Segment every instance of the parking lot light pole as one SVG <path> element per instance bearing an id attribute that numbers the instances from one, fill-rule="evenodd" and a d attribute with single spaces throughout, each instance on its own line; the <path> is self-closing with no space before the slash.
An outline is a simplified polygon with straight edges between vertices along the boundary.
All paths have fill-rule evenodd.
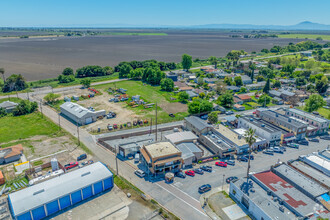
<path id="1" fill-rule="evenodd" d="M 222 191 L 224 191 L 224 187 L 223 189 L 224 185 L 225 174 L 223 174 L 223 178 Z"/>

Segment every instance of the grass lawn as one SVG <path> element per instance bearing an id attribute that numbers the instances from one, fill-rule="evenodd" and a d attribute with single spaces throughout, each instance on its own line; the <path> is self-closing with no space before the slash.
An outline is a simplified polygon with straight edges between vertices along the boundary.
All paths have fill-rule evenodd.
<path id="1" fill-rule="evenodd" d="M 320 108 L 316 111 L 320 113 L 319 114 L 323 116 L 325 118 L 330 119 L 330 109 L 327 109 L 322 107 Z M 299 109 L 304 110 L 304 107 L 296 107 Z"/>
<path id="2" fill-rule="evenodd" d="M 4 102 L 5 101 L 11 101 L 17 103 L 18 103 L 22 100 L 20 98 L 12 97 L 11 96 L 10 100 L 7 98 L 0 99 L 0 103 Z"/>
<path id="3" fill-rule="evenodd" d="M 59 135 L 59 129 L 57 125 L 53 123 L 48 119 L 44 116 L 37 112 L 31 114 L 27 115 L 19 116 L 15 117 L 11 116 L 8 116 L 0 118 L 0 143 L 4 143 L 9 142 L 15 140 L 25 139 L 37 135 Z"/>
<path id="4" fill-rule="evenodd" d="M 309 34 L 281 34 L 283 35 L 278 35 L 279 38 L 294 38 L 307 39 L 305 38 L 310 39 L 314 39 L 314 40 L 319 37 L 320 37 L 324 40 L 330 40 L 330 35 L 325 35 Z"/>

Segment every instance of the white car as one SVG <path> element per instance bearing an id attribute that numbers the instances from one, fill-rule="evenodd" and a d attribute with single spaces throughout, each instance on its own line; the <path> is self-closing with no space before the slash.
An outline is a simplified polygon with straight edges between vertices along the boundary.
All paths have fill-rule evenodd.
<path id="1" fill-rule="evenodd" d="M 141 178 L 142 178 L 146 175 L 144 171 L 140 170 L 136 170 L 134 173 Z"/>

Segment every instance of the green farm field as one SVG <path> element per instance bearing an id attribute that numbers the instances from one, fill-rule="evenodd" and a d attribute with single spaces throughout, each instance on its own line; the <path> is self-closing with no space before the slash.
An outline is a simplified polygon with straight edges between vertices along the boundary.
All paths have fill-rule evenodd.
<path id="1" fill-rule="evenodd" d="M 330 42 L 330 35 L 324 35 L 308 34 L 282 34 L 277 36 L 280 38 L 291 38 L 296 39 L 294 38 L 303 39 L 311 39 L 316 40 L 316 38 L 320 38 L 319 37 L 323 39 L 324 40 L 329 40 Z"/>

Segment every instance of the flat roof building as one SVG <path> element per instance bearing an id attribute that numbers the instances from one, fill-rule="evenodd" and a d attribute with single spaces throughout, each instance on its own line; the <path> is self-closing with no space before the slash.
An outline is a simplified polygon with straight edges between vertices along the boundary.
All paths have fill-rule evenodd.
<path id="1" fill-rule="evenodd" d="M 184 166 L 191 166 L 193 162 L 194 162 L 199 159 L 203 156 L 203 151 L 199 148 L 198 148 L 196 144 L 192 143 L 181 143 L 175 146 L 182 152 L 182 157 Z"/>
<path id="2" fill-rule="evenodd" d="M 155 175 L 162 175 L 167 172 L 172 171 L 170 172 L 175 172 L 179 171 L 180 168 L 181 170 L 182 162 L 182 152 L 177 149 L 172 143 L 165 141 L 163 142 L 159 142 L 148 145 L 143 146 L 140 150 L 141 154 L 142 154 L 143 160 L 142 160 L 146 165 L 151 173 Z"/>
<path id="3" fill-rule="evenodd" d="M 330 161 L 325 158 L 318 155 L 316 153 L 305 156 L 300 156 L 299 159 L 309 165 L 318 170 L 326 175 L 330 177 Z"/>
<path id="4" fill-rule="evenodd" d="M 201 119 L 201 118 L 194 116 L 188 116 L 190 117 L 186 117 L 184 121 L 184 126 L 187 130 L 191 131 L 198 136 L 199 136 L 206 133 L 210 131 L 213 127 L 206 122 L 206 121 Z"/>
<path id="5" fill-rule="evenodd" d="M 70 206 L 78 203 L 83 200 L 84 200 L 113 187 L 113 176 L 109 169 L 105 165 L 100 162 L 95 163 L 62 175 L 41 183 L 34 185 L 8 195 L 9 206 L 13 216 L 13 219 L 35 220 L 44 218 Z"/>
<path id="6" fill-rule="evenodd" d="M 78 123 L 79 125 L 83 125 L 92 123 L 96 121 L 98 116 L 103 116 L 107 113 L 106 112 L 105 110 L 102 110 L 94 112 L 75 103 L 70 102 L 66 102 L 60 106 L 61 112 L 61 114 L 65 116 L 69 119 L 75 123 Z"/>
<path id="7" fill-rule="evenodd" d="M 190 131 L 185 131 L 183 132 L 176 132 L 165 136 L 165 138 L 171 142 L 173 144 L 179 144 L 185 142 L 192 142 L 197 140 L 198 138 L 195 134 Z"/>

